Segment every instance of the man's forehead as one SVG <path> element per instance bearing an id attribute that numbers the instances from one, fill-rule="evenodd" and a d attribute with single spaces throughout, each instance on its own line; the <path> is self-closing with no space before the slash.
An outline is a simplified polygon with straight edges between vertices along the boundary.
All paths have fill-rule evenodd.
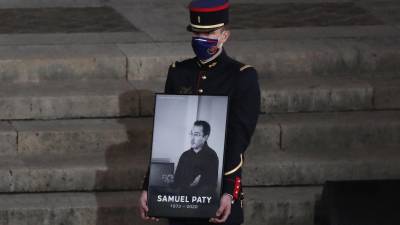
<path id="1" fill-rule="evenodd" d="M 196 132 L 202 132 L 203 128 L 202 126 L 194 125 L 193 127 L 193 131 Z"/>

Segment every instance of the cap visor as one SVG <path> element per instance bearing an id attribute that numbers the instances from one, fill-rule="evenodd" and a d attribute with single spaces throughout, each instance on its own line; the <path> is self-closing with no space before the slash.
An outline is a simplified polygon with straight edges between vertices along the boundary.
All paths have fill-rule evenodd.
<path id="1" fill-rule="evenodd" d="M 222 27 L 224 26 L 219 27 L 215 28 L 195 28 L 190 25 L 188 25 L 186 29 L 188 30 L 186 31 L 193 32 L 204 33 L 208 33 L 221 28 Z"/>

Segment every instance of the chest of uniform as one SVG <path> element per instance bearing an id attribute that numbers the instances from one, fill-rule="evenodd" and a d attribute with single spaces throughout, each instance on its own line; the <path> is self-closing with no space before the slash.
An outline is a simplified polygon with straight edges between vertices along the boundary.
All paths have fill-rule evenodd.
<path id="1" fill-rule="evenodd" d="M 177 93 L 182 94 L 209 95 L 221 95 L 230 96 L 234 94 L 235 88 L 235 76 L 228 70 L 225 71 L 221 70 L 198 70 L 194 71 L 187 71 L 183 74 L 181 74 L 182 79 L 181 79 L 176 83 Z"/>

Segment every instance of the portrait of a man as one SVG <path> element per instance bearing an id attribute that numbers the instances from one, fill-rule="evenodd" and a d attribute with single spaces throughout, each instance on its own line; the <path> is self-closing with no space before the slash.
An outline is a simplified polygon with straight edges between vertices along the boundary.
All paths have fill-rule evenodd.
<path id="1" fill-rule="evenodd" d="M 211 130 L 208 122 L 200 120 L 194 121 L 193 127 L 190 133 L 191 138 L 190 140 L 191 148 L 187 150 L 180 156 L 174 176 L 174 182 L 172 183 L 172 187 L 182 194 L 198 194 L 215 193 L 217 188 L 218 170 L 219 160 L 215 151 L 208 145 L 207 141 L 210 135 Z"/>
<path id="2" fill-rule="evenodd" d="M 171 95 L 167 94 L 157 94 L 156 99 L 151 160 L 149 175 L 149 211 L 151 215 L 169 218 L 209 218 L 214 215 L 219 206 L 221 195 L 226 129 L 228 106 L 228 96 Z"/>

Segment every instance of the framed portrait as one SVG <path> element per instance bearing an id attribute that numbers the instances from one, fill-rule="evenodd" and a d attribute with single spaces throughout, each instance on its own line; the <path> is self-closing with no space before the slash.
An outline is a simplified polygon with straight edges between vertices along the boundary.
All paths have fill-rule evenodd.
<path id="1" fill-rule="evenodd" d="M 219 206 L 220 201 L 227 119 L 228 105 L 228 96 L 169 95 L 164 94 L 156 94 L 155 105 L 154 123 L 148 192 L 149 216 L 169 218 L 210 218 L 214 216 Z"/>

